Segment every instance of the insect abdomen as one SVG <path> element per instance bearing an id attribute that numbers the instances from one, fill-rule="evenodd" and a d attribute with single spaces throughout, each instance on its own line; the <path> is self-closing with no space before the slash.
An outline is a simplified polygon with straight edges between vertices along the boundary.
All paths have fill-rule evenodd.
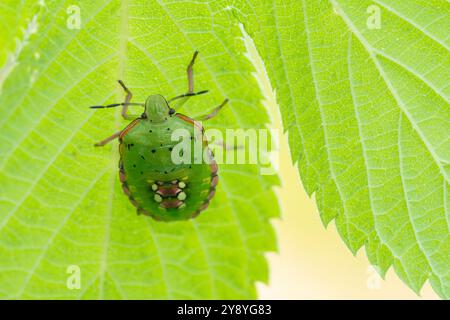
<path id="1" fill-rule="evenodd" d="M 141 159 L 139 165 L 132 163 L 138 160 L 136 157 L 130 157 L 130 150 L 127 149 L 119 164 L 119 175 L 124 193 L 129 197 L 130 201 L 137 209 L 138 213 L 148 215 L 158 220 L 168 221 L 179 220 L 183 220 L 196 217 L 199 213 L 207 208 L 215 193 L 215 189 L 218 182 L 217 165 L 213 159 L 210 164 L 203 163 L 201 164 L 193 164 L 185 168 L 181 167 L 177 170 L 171 173 L 156 173 L 151 170 L 151 164 L 146 162 L 150 161 Z M 121 149 L 126 148 L 125 145 L 121 145 Z"/>
<path id="2" fill-rule="evenodd" d="M 210 201 L 214 195 L 216 186 L 218 182 L 217 165 L 210 152 L 210 163 L 195 163 L 195 156 L 192 152 L 192 163 L 182 164 L 175 164 L 172 160 L 172 152 L 176 143 L 171 140 L 170 132 L 176 128 L 181 127 L 191 131 L 194 138 L 194 133 L 202 132 L 191 123 L 175 117 L 159 126 L 153 124 L 147 126 L 145 122 L 141 122 L 130 130 L 127 134 L 122 136 L 120 147 L 121 158 L 120 163 L 120 177 L 124 191 L 128 196 L 132 204 L 137 208 L 139 213 L 151 216 L 156 219 L 165 221 L 182 220 L 192 218 L 208 207 Z M 202 150 L 208 149 L 207 142 L 202 140 L 201 134 L 199 140 L 202 144 Z M 197 140 L 192 139 L 192 144 Z"/>

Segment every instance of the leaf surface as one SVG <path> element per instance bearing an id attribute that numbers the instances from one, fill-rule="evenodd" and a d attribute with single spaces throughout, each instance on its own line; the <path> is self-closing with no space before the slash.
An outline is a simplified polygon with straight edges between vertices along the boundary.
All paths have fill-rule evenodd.
<path id="1" fill-rule="evenodd" d="M 184 93 L 187 88 L 185 69 L 195 49 L 201 52 L 195 66 L 196 90 L 210 89 L 210 94 L 192 99 L 181 111 L 193 117 L 205 114 L 227 97 L 231 102 L 216 118 L 205 124 L 205 128 L 262 128 L 268 120 L 260 101 L 260 95 L 251 73 L 253 69 L 243 54 L 245 50 L 237 20 L 219 3 L 144 1 L 80 1 L 81 29 L 67 28 L 67 9 L 73 2 L 45 1 L 45 8 L 29 7 L 36 15 L 38 28 L 20 53 L 18 63 L 5 79 L 0 101 L 0 231 L 0 295 L 4 298 L 92 298 L 108 299 L 157 298 L 255 298 L 255 281 L 267 281 L 267 267 L 263 253 L 276 247 L 269 218 L 278 215 L 277 201 L 270 187 L 278 182 L 276 176 L 261 176 L 257 165 L 224 165 L 219 168 L 220 181 L 217 193 L 208 210 L 190 222 L 160 223 L 138 215 L 121 190 L 118 176 L 118 158 L 117 141 L 103 148 L 93 148 L 94 143 L 123 128 L 127 123 L 120 118 L 120 110 L 89 110 L 88 106 L 124 101 L 124 94 L 116 81 L 121 78 L 133 92 L 133 101 L 143 101 L 149 94 L 160 93 L 168 97 Z M 66 269 L 74 264 L 81 270 L 81 288 L 73 291 L 65 285 L 71 275 Z M 21 13 L 13 2 L 1 4 L 0 21 L 12 21 L 11 12 Z M 0 34 L 0 42 L 19 33 Z"/>
<path id="2" fill-rule="evenodd" d="M 449 209 L 450 137 L 450 60 L 448 31 L 450 27 L 450 4 L 446 1 L 395 0 L 357 1 L 345 0 L 303 1 L 252 1 L 245 11 L 235 10 L 256 44 L 265 61 L 273 87 L 277 88 L 277 95 L 283 118 L 284 127 L 288 132 L 293 161 L 297 163 L 303 183 L 309 194 L 315 193 L 322 220 L 326 224 L 334 220 L 343 240 L 354 254 L 364 245 L 370 262 L 377 266 L 383 275 L 392 264 L 399 276 L 417 293 L 428 278 L 440 297 L 450 298 L 450 213 Z M 380 29 L 369 28 L 375 7 L 380 13 Z"/>

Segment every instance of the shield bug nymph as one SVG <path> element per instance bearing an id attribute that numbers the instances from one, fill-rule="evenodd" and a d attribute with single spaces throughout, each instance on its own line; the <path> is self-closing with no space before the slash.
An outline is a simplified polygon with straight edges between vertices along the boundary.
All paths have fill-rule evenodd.
<path id="1" fill-rule="evenodd" d="M 187 101 L 190 97 L 206 93 L 207 91 L 194 92 L 193 65 L 198 54 L 196 50 L 187 68 L 188 86 L 188 92 L 167 100 L 161 95 L 150 95 L 144 103 L 131 103 L 132 93 L 121 80 L 118 81 L 126 93 L 125 102 L 101 106 L 94 106 L 90 108 L 103 108 L 122 107 L 122 117 L 127 120 L 134 120 L 122 130 L 94 145 L 103 146 L 118 137 L 120 154 L 119 167 L 119 176 L 123 190 L 131 202 L 137 209 L 138 214 L 144 214 L 152 217 L 157 220 L 168 221 L 183 220 L 196 217 L 201 211 L 207 208 L 215 193 L 216 186 L 218 182 L 217 165 L 208 146 L 208 142 L 204 135 L 204 130 L 199 121 L 205 121 L 215 116 L 228 101 L 227 98 L 210 113 L 203 116 L 196 120 L 175 111 L 175 107 L 179 107 Z M 209 154 L 209 161 L 194 162 L 194 152 L 191 161 L 176 164 L 172 160 L 172 153 L 177 142 L 172 140 L 172 132 L 178 129 L 183 129 L 189 132 L 192 145 L 199 140 L 201 144 L 202 154 Z M 128 108 L 131 104 L 144 107 L 144 112 L 139 116 L 128 115 Z"/>

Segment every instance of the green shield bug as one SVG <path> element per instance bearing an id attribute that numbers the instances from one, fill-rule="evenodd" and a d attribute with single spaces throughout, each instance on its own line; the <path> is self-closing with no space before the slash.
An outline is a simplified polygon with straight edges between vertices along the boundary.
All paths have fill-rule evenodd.
<path id="1" fill-rule="evenodd" d="M 119 175 L 123 190 L 131 202 L 137 209 L 138 214 L 144 214 L 152 217 L 157 220 L 167 221 L 184 220 L 196 217 L 202 210 L 206 209 L 214 195 L 216 186 L 218 182 L 217 165 L 208 146 L 208 142 L 204 135 L 203 127 L 198 120 L 203 121 L 212 119 L 229 100 L 226 99 L 210 113 L 196 120 L 175 111 L 173 102 L 177 101 L 176 107 L 180 106 L 193 96 L 208 92 L 206 91 L 194 92 L 193 65 L 198 54 L 196 50 L 187 68 L 188 86 L 188 92 L 167 100 L 162 95 L 150 95 L 144 103 L 131 103 L 132 93 L 120 79 L 119 83 L 127 94 L 124 102 L 101 106 L 94 106 L 90 108 L 103 108 L 122 107 L 122 117 L 127 120 L 134 120 L 122 130 L 94 145 L 103 146 L 118 137 L 120 154 L 119 169 Z M 187 144 L 191 149 L 188 154 L 184 154 L 185 150 L 176 148 L 180 141 L 173 141 L 172 134 L 177 130 L 183 130 L 189 138 Z M 128 109 L 130 105 L 144 106 L 144 112 L 139 116 L 128 115 Z M 196 143 L 200 145 L 202 158 L 206 154 L 206 161 L 198 161 L 196 154 L 193 150 Z M 185 161 L 174 161 L 174 152 Z"/>

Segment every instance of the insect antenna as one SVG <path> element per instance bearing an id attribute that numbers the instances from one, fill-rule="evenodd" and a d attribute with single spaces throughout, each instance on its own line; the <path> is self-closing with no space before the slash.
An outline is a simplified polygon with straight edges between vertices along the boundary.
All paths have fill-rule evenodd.
<path id="1" fill-rule="evenodd" d="M 132 105 L 145 106 L 145 104 L 141 103 L 114 103 L 116 104 L 112 104 L 104 106 L 90 106 L 89 108 L 95 109 L 104 108 L 110 108 L 120 106 L 128 105 Z"/>
<path id="2" fill-rule="evenodd" d="M 195 93 L 186 93 L 172 98 L 167 101 L 168 102 L 170 102 L 174 100 L 192 96 L 204 94 L 208 92 L 208 90 L 202 90 L 204 91 L 200 91 Z"/>

